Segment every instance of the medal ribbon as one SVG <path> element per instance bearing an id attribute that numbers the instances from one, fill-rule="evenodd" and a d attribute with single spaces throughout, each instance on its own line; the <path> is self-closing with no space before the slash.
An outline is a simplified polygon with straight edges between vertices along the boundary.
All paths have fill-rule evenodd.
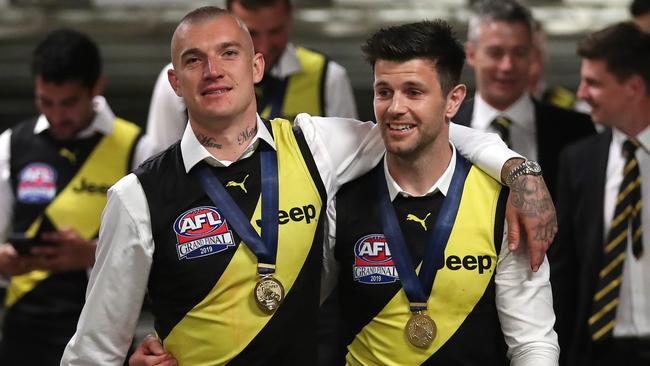
<path id="1" fill-rule="evenodd" d="M 378 175 L 379 191 L 379 205 L 383 231 L 390 249 L 403 288 L 409 300 L 412 313 L 426 310 L 428 300 L 438 270 L 444 266 L 444 253 L 459 207 L 465 181 L 469 171 L 469 164 L 463 157 L 457 154 L 454 174 L 446 197 L 445 197 L 433 231 L 430 235 L 419 275 L 416 272 L 390 198 L 384 173 Z"/>
<path id="2" fill-rule="evenodd" d="M 207 165 L 200 166 L 196 170 L 196 177 L 209 197 L 234 228 L 244 242 L 258 258 L 258 274 L 263 275 L 274 274 L 276 261 L 279 223 L 278 214 L 279 201 L 278 180 L 278 168 L 276 151 L 266 143 L 260 141 L 261 177 L 261 199 L 262 203 L 261 222 L 261 238 L 250 223 L 250 221 L 244 214 L 225 189 L 222 184 Z"/>

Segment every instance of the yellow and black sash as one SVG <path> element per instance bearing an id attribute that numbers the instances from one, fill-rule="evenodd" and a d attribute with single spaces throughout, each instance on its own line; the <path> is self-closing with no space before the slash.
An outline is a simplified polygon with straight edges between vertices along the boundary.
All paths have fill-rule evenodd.
<path id="1" fill-rule="evenodd" d="M 316 266 L 315 270 L 320 271 L 319 263 L 307 263 L 308 257 L 313 250 L 315 243 L 324 201 L 304 159 L 290 123 L 285 120 L 276 119 L 272 121 L 274 139 L 277 149 L 280 210 L 297 219 L 282 218 L 279 226 L 276 271 L 274 276 L 285 286 L 286 300 L 272 316 L 261 311 L 256 304 L 252 295 L 257 279 L 257 258 L 246 245 L 239 244 L 223 272 L 207 295 L 195 305 L 174 325 L 169 334 L 162 336 L 165 349 L 173 353 L 181 365 L 224 365 L 242 353 L 275 317 L 284 316 L 282 306 L 300 306 L 301 299 L 292 296 L 294 285 L 301 277 L 304 265 Z M 251 225 L 259 232 L 258 220 L 262 217 L 259 196 L 251 220 Z M 295 215 L 302 206 L 311 205 L 315 217 L 306 220 L 301 214 Z M 282 339 L 268 339 L 263 342 L 266 348 L 257 351 L 257 358 L 262 359 L 269 344 L 282 343 Z M 318 289 L 318 276 L 314 284 Z M 236 188 L 237 193 L 244 190 Z M 156 242 L 157 249 L 161 243 Z"/>
<path id="2" fill-rule="evenodd" d="M 47 220 L 56 228 L 75 228 L 84 239 L 91 239 L 97 235 L 100 225 L 101 213 L 106 203 L 106 197 L 105 192 L 91 192 L 79 188 L 91 182 L 96 187 L 110 187 L 130 170 L 129 163 L 133 147 L 140 134 L 140 128 L 130 122 L 117 118 L 114 122 L 113 134 L 102 137 L 102 138 L 73 178 L 45 209 L 43 214 L 37 217 L 27 230 L 27 235 L 34 236 L 39 230 L 43 221 Z M 5 300 L 5 304 L 8 308 L 13 305 L 24 295 L 49 276 L 48 272 L 38 270 L 22 275 L 12 277 Z"/>
<path id="3" fill-rule="evenodd" d="M 435 354 L 456 332 L 481 299 L 492 281 L 497 261 L 497 254 L 494 241 L 494 227 L 501 187 L 497 182 L 478 169 L 472 167 L 466 181 L 458 213 L 445 252 L 445 257 L 454 256 L 460 258 L 473 257 L 490 258 L 490 265 L 481 272 L 476 270 L 452 270 L 445 266 L 438 271 L 427 305 L 427 313 L 435 320 L 437 327 L 437 335 L 430 346 L 424 349 L 413 346 L 406 338 L 404 329 L 411 315 L 409 308 L 409 301 L 403 290 L 399 291 L 385 306 L 354 338 L 348 348 L 346 363 L 350 365 L 418 365 L 423 363 Z"/>

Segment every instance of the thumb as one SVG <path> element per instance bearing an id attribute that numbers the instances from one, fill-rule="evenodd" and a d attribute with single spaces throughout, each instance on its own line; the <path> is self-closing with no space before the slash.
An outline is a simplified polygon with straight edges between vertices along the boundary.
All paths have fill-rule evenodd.
<path id="1" fill-rule="evenodd" d="M 152 335 L 153 334 L 148 334 L 143 341 L 143 346 L 145 349 L 145 354 L 154 355 L 161 355 L 165 354 L 165 350 L 164 350 L 163 346 L 156 336 Z"/>
<path id="2" fill-rule="evenodd" d="M 511 210 L 506 210 L 506 220 L 508 229 L 507 233 L 508 247 L 510 251 L 516 251 L 519 247 L 520 238 L 521 236 L 520 231 L 520 227 L 521 223 L 518 216 Z"/>

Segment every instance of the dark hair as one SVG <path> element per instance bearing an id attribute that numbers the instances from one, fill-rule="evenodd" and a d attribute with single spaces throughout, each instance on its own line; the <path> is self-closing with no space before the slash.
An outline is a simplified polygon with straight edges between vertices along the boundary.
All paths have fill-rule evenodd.
<path id="1" fill-rule="evenodd" d="M 473 7 L 473 13 L 470 17 L 468 25 L 468 40 L 474 42 L 478 40 L 480 25 L 486 21 L 501 21 L 509 23 L 523 23 L 532 39 L 533 31 L 533 19 L 532 14 L 529 9 L 516 0 L 482 0 L 476 2 Z"/>
<path id="2" fill-rule="evenodd" d="M 606 62 L 608 71 L 612 73 L 620 81 L 627 79 L 630 75 L 639 74 L 645 80 L 647 92 L 650 93 L 650 34 L 643 31 L 633 23 L 629 22 L 620 22 L 593 33 L 579 43 L 577 50 L 578 55 L 587 59 L 603 60 Z"/>
<path id="3" fill-rule="evenodd" d="M 186 14 L 181 20 L 178 24 L 189 23 L 195 23 L 210 19 L 224 15 L 231 15 L 228 11 L 222 8 L 214 6 L 203 6 L 195 9 Z"/>
<path id="4" fill-rule="evenodd" d="M 633 0 L 630 6 L 630 12 L 634 18 L 635 17 L 642 16 L 646 14 L 650 13 L 650 0 Z"/>
<path id="5" fill-rule="evenodd" d="M 69 29 L 58 29 L 48 34 L 38 45 L 33 52 L 32 69 L 33 76 L 38 76 L 46 82 L 59 84 L 69 81 L 78 81 L 88 88 L 94 88 L 101 74 L 102 64 L 100 52 L 96 44 L 87 36 L 77 31 Z"/>
<path id="6" fill-rule="evenodd" d="M 244 8 L 248 10 L 257 10 L 261 8 L 269 7 L 273 6 L 280 1 L 283 2 L 287 9 L 291 9 L 292 7 L 290 0 L 226 0 L 226 9 L 231 10 L 234 3 L 238 3 Z"/>
<path id="7" fill-rule="evenodd" d="M 464 48 L 456 38 L 450 25 L 441 19 L 433 21 L 425 21 L 383 28 L 367 39 L 365 44 L 361 47 L 366 59 L 373 67 L 378 60 L 383 60 L 403 62 L 417 58 L 422 58 L 431 60 L 439 77 L 442 91 L 446 96 L 459 82 L 465 58 Z"/>

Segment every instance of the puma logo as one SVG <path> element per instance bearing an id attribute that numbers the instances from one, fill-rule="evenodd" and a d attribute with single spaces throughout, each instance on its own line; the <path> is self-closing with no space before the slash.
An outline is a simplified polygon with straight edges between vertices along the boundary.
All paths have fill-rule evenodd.
<path id="1" fill-rule="evenodd" d="M 412 214 L 408 214 L 406 220 L 409 221 L 414 221 L 418 223 L 423 227 L 426 232 L 427 230 L 426 221 L 430 215 L 428 212 L 424 219 L 421 219 L 416 216 Z"/>
<path id="2" fill-rule="evenodd" d="M 248 173 L 240 184 L 240 182 L 232 181 L 227 182 L 226 187 L 240 187 L 246 194 L 247 192 L 247 190 L 245 186 L 245 182 L 246 180 L 249 176 L 249 174 Z"/>
<path id="3" fill-rule="evenodd" d="M 62 148 L 59 150 L 59 154 L 66 159 L 72 164 L 75 164 L 76 162 L 76 156 L 73 152 L 66 148 Z"/>

